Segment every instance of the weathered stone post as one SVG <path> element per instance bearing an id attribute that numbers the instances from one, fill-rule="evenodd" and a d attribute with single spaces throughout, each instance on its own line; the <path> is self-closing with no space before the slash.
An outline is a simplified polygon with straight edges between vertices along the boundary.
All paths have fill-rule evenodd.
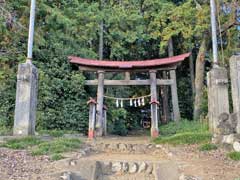
<path id="1" fill-rule="evenodd" d="M 106 105 L 104 105 L 103 108 L 103 135 L 106 136 L 107 134 L 107 111 L 108 109 Z"/>
<path id="2" fill-rule="evenodd" d="M 220 114 L 225 113 L 229 114 L 229 107 L 228 88 L 228 79 L 227 72 L 225 68 L 216 66 L 208 73 L 208 106 L 209 126 L 211 131 L 215 134 L 220 134 L 218 127 L 220 119 Z"/>
<path id="3" fill-rule="evenodd" d="M 26 63 L 20 64 L 18 67 L 17 83 L 16 98 L 15 108 L 14 121 L 13 134 L 16 135 L 34 135 L 35 133 L 36 110 L 37 102 L 37 90 L 38 74 L 37 69 L 32 63 L 32 54 L 34 34 L 35 11 L 36 4 L 36 0 L 31 0 L 30 17 L 29 29 L 28 44 L 27 58 Z"/>
<path id="4" fill-rule="evenodd" d="M 236 129 L 237 133 L 240 133 L 240 55 L 235 55 L 230 58 L 230 68 L 231 86 L 232 92 L 233 110 L 235 114 L 236 112 L 237 116 L 237 125 Z"/>
<path id="5" fill-rule="evenodd" d="M 156 74 L 156 70 L 152 70 L 148 73 L 150 73 L 151 92 L 151 137 L 155 138 L 158 137 L 159 133 L 158 124 L 158 114 L 157 107 L 159 103 L 158 104 L 157 97 L 157 85 Z"/>
<path id="6" fill-rule="evenodd" d="M 97 113 L 96 120 L 96 136 L 102 136 L 103 134 L 103 109 L 104 93 L 104 71 L 98 71 L 98 81 L 97 98 L 97 111 L 96 115 Z"/>
<path id="7" fill-rule="evenodd" d="M 35 133 L 36 108 L 37 106 L 37 89 L 38 75 L 37 68 L 30 62 L 27 63 L 19 64 L 18 69 L 17 81 L 16 102 L 15 108 L 14 123 L 13 134 L 16 135 L 34 135 Z"/>
<path id="8" fill-rule="evenodd" d="M 96 104 L 97 104 L 95 100 L 91 98 L 90 99 L 87 103 L 89 106 L 89 124 L 88 133 L 88 137 L 89 139 L 93 139 L 95 135 L 95 129 L 96 113 Z"/>
<path id="9" fill-rule="evenodd" d="M 174 121 L 178 122 L 179 121 L 181 117 L 180 116 L 179 104 L 178 99 L 177 87 L 176 78 L 176 72 L 175 70 L 171 70 L 170 73 L 170 77 L 173 81 L 172 85 L 171 83 L 171 87 L 172 103 L 173 111 Z"/>

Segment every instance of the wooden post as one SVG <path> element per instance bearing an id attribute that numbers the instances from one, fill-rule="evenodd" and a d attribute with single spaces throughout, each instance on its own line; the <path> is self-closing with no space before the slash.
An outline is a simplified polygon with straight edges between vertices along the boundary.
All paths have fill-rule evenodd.
<path id="1" fill-rule="evenodd" d="M 180 116 L 179 106 L 178 97 L 177 91 L 176 76 L 176 72 L 175 70 L 171 70 L 170 73 L 170 77 L 173 81 L 172 86 L 171 84 L 171 89 L 172 101 L 173 113 L 174 121 L 178 122 L 179 121 L 181 117 Z"/>
<path id="2" fill-rule="evenodd" d="M 95 135 L 95 129 L 96 113 L 96 101 L 94 99 L 90 98 L 91 99 L 87 102 L 89 106 L 89 122 L 88 137 L 89 139 L 93 139 Z"/>
<path id="3" fill-rule="evenodd" d="M 103 135 L 106 136 L 107 134 L 107 107 L 108 106 L 104 105 L 103 110 Z"/>
<path id="4" fill-rule="evenodd" d="M 125 72 L 125 80 L 130 80 L 130 72 Z"/>
<path id="5" fill-rule="evenodd" d="M 163 103 L 163 119 L 162 121 L 164 124 L 168 122 L 169 120 L 170 114 L 169 109 L 168 96 L 169 98 L 168 88 L 170 87 L 166 86 L 162 86 L 162 94 L 161 92 Z M 168 79 L 167 72 L 165 71 L 163 71 L 163 77 L 164 79 Z"/>
<path id="6" fill-rule="evenodd" d="M 96 115 L 97 113 L 96 120 L 96 136 L 102 136 L 103 134 L 103 104 L 104 96 L 103 98 L 104 94 L 104 71 L 98 71 L 98 81 L 97 98 L 97 111 Z"/>
<path id="7" fill-rule="evenodd" d="M 240 112 L 240 55 L 235 55 L 230 58 L 230 69 L 231 85 L 232 93 L 233 109 L 234 113 L 237 113 L 237 125 L 236 129 L 237 133 L 240 133 L 240 116 L 239 118 Z"/>
<path id="8" fill-rule="evenodd" d="M 157 106 L 159 104 L 157 100 L 157 89 L 156 74 L 156 70 L 152 70 L 148 73 L 150 73 L 151 92 L 151 137 L 155 138 L 158 137 L 159 133 L 158 125 L 158 121 Z"/>
<path id="9" fill-rule="evenodd" d="M 219 117 L 222 113 L 226 113 L 229 114 L 229 107 L 228 88 L 228 81 L 227 72 L 225 68 L 219 67 L 214 67 L 208 74 L 208 108 L 209 124 L 210 130 L 215 134 L 219 134 L 218 128 L 217 127 L 219 123 Z"/>

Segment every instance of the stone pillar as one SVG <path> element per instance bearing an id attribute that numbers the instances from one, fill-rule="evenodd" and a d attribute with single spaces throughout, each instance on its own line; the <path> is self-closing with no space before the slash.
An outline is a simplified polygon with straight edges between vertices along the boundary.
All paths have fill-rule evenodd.
<path id="1" fill-rule="evenodd" d="M 97 97 L 97 108 L 96 125 L 96 136 L 102 136 L 103 134 L 103 106 L 104 96 L 103 98 L 104 94 L 104 71 L 98 71 L 98 80 Z"/>
<path id="2" fill-rule="evenodd" d="M 151 137 L 155 138 L 158 137 L 159 133 L 158 124 L 158 114 L 157 107 L 159 103 L 158 104 L 157 97 L 157 85 L 156 72 L 155 70 L 151 70 L 150 73 L 151 92 Z"/>
<path id="3" fill-rule="evenodd" d="M 88 133 L 88 137 L 89 139 L 93 139 L 95 135 L 95 130 L 96 114 L 96 101 L 94 99 L 90 98 L 90 99 L 87 103 L 89 106 L 89 124 Z"/>
<path id="4" fill-rule="evenodd" d="M 37 68 L 31 63 L 23 63 L 18 66 L 17 84 L 15 109 L 14 122 L 13 134 L 16 135 L 34 135 L 35 133 L 36 108 L 37 106 L 37 93 L 38 73 Z"/>
<path id="5" fill-rule="evenodd" d="M 235 55 L 230 58 L 230 70 L 231 86 L 232 92 L 233 110 L 235 114 L 236 112 L 237 116 L 237 125 L 236 129 L 237 133 L 240 133 L 240 99 L 240 55 Z"/>
<path id="6" fill-rule="evenodd" d="M 104 105 L 103 110 L 103 135 L 106 136 L 107 134 L 107 109 L 108 109 L 106 105 Z"/>
<path id="7" fill-rule="evenodd" d="M 174 80 L 173 81 L 172 85 L 171 86 L 171 91 L 172 101 L 173 115 L 174 121 L 177 122 L 179 121 L 181 117 L 180 116 L 179 104 L 178 99 L 177 87 L 176 78 L 176 72 L 175 70 L 171 70 L 170 73 L 170 79 Z"/>
<path id="8" fill-rule="evenodd" d="M 219 118 L 222 113 L 226 113 L 229 114 L 229 107 L 228 88 L 228 78 L 226 69 L 222 67 L 215 67 L 207 74 L 208 80 L 208 109 L 209 123 L 210 131 L 215 134 L 219 134 L 218 126 L 219 124 L 220 118 Z"/>

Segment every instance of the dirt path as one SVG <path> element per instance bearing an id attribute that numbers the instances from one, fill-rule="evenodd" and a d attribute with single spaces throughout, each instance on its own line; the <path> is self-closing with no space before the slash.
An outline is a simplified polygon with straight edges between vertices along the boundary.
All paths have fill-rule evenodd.
<path id="1" fill-rule="evenodd" d="M 61 179 L 60 177 L 65 172 L 79 172 L 83 177 L 90 178 L 88 175 L 94 166 L 96 161 L 105 162 L 133 162 L 160 163 L 171 162 L 177 165 L 179 173 L 179 175 L 184 174 L 189 178 L 184 178 L 190 180 L 192 175 L 195 179 L 204 180 L 237 180 L 240 176 L 240 162 L 232 161 L 226 158 L 224 149 L 220 149 L 209 152 L 200 152 L 197 145 L 185 146 L 179 146 L 175 147 L 164 145 L 160 145 L 156 146 L 152 144 L 149 137 L 109 137 L 107 138 L 99 138 L 98 140 L 92 141 L 85 140 L 86 142 L 82 149 L 75 152 L 64 154 L 67 158 L 59 161 L 51 162 L 47 156 L 37 157 L 33 157 L 26 151 L 16 151 L 3 148 L 0 148 L 0 180 L 14 179 L 19 180 L 21 179 L 26 180 L 40 180 Z M 112 179 L 127 179 L 119 176 L 119 178 L 115 177 Z M 128 179 L 135 179 L 133 178 L 129 178 L 135 175 L 129 175 Z M 147 179 L 142 176 L 143 179 Z"/>

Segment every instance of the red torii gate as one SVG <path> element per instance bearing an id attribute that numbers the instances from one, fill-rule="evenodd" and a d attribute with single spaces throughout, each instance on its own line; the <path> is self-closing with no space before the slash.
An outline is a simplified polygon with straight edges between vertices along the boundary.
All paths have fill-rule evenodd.
<path id="1" fill-rule="evenodd" d="M 86 85 L 97 85 L 97 102 L 89 101 L 93 108 L 89 111 L 89 137 L 92 138 L 96 135 L 97 136 L 101 136 L 105 134 L 106 130 L 106 122 L 103 104 L 104 98 L 104 85 L 118 86 L 129 85 L 150 85 L 151 91 L 151 136 L 156 138 L 159 134 L 158 123 L 157 107 L 159 103 L 157 99 L 157 85 L 171 85 L 171 92 L 174 120 L 177 121 L 180 119 L 180 114 L 179 110 L 177 90 L 176 79 L 176 74 L 175 70 L 180 63 L 185 59 L 190 56 L 190 53 L 186 53 L 179 55 L 166 58 L 149 60 L 133 61 L 102 61 L 90 59 L 86 59 L 72 56 L 69 57 L 70 62 L 79 66 L 80 71 L 90 71 L 98 73 L 98 79 L 92 80 L 86 80 Z M 125 72 L 125 80 L 105 80 L 103 74 L 107 72 Z M 149 72 L 150 76 L 150 79 L 144 80 L 130 80 L 130 72 Z M 157 71 L 170 71 L 170 79 L 157 79 L 156 75 Z"/>

